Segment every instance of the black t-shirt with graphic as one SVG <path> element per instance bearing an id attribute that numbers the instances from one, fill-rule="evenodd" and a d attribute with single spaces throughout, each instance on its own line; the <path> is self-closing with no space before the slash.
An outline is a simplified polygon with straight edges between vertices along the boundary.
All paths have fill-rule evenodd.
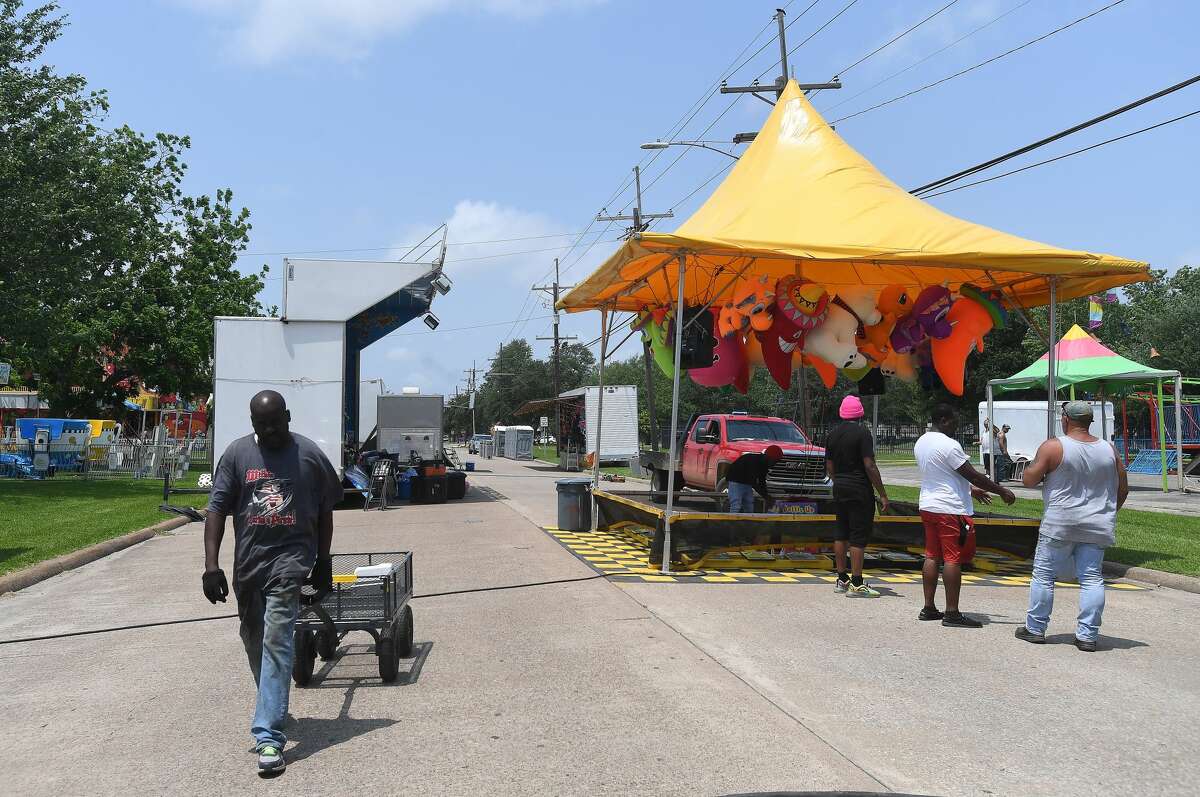
<path id="1" fill-rule="evenodd" d="M 306 577 L 315 562 L 318 546 L 318 519 L 322 511 L 330 510 L 342 498 L 342 487 L 336 471 L 314 441 L 292 432 L 292 442 L 278 451 L 261 447 L 253 434 L 235 440 L 222 455 L 215 472 L 209 506 L 210 510 L 233 516 L 235 539 L 233 590 L 240 600 L 245 590 L 260 589 L 275 579 Z"/>
<path id="2" fill-rule="evenodd" d="M 870 499 L 873 495 L 873 490 L 863 462 L 864 457 L 874 458 L 873 440 L 869 431 L 861 422 L 845 421 L 834 428 L 829 434 L 825 446 L 826 460 L 833 462 L 833 495 L 836 500 L 855 500 Z"/>

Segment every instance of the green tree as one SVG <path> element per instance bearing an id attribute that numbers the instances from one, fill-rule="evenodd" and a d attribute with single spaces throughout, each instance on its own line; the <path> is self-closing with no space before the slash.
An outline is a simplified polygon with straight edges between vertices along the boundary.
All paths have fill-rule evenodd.
<path id="1" fill-rule="evenodd" d="M 233 209 L 231 190 L 217 190 L 215 197 L 186 195 L 182 188 L 188 137 L 165 133 L 145 136 L 125 126 L 104 130 L 109 105 L 104 91 L 89 91 L 84 76 L 58 74 L 42 61 L 47 47 L 63 33 L 66 23 L 53 2 L 23 13 L 21 0 L 0 0 L 0 296 L 0 359 L 12 362 L 19 375 L 38 375 L 38 388 L 57 413 L 86 415 L 117 406 L 140 385 L 186 395 L 207 394 L 211 388 L 212 316 L 258 314 L 263 274 L 243 276 L 234 266 L 249 237 L 249 211 Z"/>

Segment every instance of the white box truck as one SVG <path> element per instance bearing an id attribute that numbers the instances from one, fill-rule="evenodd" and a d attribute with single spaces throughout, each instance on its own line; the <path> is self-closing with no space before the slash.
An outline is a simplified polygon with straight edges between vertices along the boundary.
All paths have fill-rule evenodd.
<path id="1" fill-rule="evenodd" d="M 639 458 L 638 412 L 638 387 L 631 385 L 605 385 L 604 392 L 600 458 L 602 462 L 635 461 Z M 560 411 L 564 425 L 571 423 L 576 426 L 570 430 L 575 440 L 584 439 L 585 443 L 581 457 L 596 451 L 596 432 L 600 409 L 600 388 L 595 385 L 560 393 Z"/>
<path id="2" fill-rule="evenodd" d="M 428 312 L 435 292 L 449 291 L 449 281 L 441 273 L 441 261 L 430 263 L 288 259 L 284 261 L 283 313 L 281 317 L 215 317 L 214 322 L 214 416 L 212 433 L 214 466 L 230 442 L 251 432 L 248 401 L 260 390 L 271 389 L 283 394 L 291 414 L 291 429 L 314 440 L 341 474 L 353 449 L 368 436 L 375 424 L 373 418 L 362 418 L 362 380 L 359 363 L 361 350 L 403 325 Z"/>
<path id="3" fill-rule="evenodd" d="M 1010 426 L 1007 436 L 1007 447 L 1010 458 L 1016 461 L 1023 459 L 1031 461 L 1041 443 L 1047 439 L 1047 418 L 1048 410 L 1046 401 L 993 401 L 993 421 L 997 427 Z M 1104 439 L 1112 442 L 1114 430 L 1113 403 L 1105 401 L 1103 409 L 1100 401 L 1092 401 L 1094 421 L 1090 431 L 1100 437 L 1102 410 L 1104 421 Z M 978 429 L 982 435 L 988 410 L 987 401 L 979 403 Z M 1062 434 L 1056 422 L 1056 435 Z"/>

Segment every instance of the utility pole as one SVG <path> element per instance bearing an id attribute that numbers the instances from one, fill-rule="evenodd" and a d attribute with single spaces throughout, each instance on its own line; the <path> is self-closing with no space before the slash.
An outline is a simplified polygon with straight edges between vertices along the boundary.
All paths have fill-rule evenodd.
<path id="1" fill-rule="evenodd" d="M 553 340 L 553 351 L 552 355 L 553 371 L 553 386 L 555 413 L 554 435 L 556 440 L 556 454 L 560 453 L 561 422 L 558 398 L 561 391 L 560 380 L 560 351 L 559 312 L 557 307 L 560 291 L 570 289 L 575 286 L 561 286 L 559 282 L 559 259 L 555 257 L 555 280 L 551 286 L 533 286 L 532 290 L 551 293 L 552 299 L 553 321 L 553 338 L 537 337 L 536 340 Z M 561 341 L 578 340 L 578 336 L 561 337 Z"/>
<path id="2" fill-rule="evenodd" d="M 468 402 L 471 415 L 471 427 L 472 437 L 476 435 L 475 415 L 476 377 L 477 370 L 473 359 L 472 368 L 468 371 L 463 372 L 468 375 Z"/>
<path id="3" fill-rule="evenodd" d="M 775 18 L 778 28 L 778 38 L 780 49 L 780 58 L 781 74 L 775 81 L 773 86 L 763 85 L 756 82 L 749 86 L 728 86 L 722 82 L 720 92 L 725 94 L 734 93 L 750 93 L 767 103 L 773 106 L 775 103 L 758 93 L 773 90 L 777 100 L 781 97 L 789 79 L 788 56 L 786 40 L 785 10 L 781 8 L 776 10 Z M 799 88 L 805 91 L 843 88 L 836 76 L 832 82 L 826 83 L 799 84 Z"/>
<path id="4" fill-rule="evenodd" d="M 642 209 L 642 197 L 640 181 L 640 167 L 635 165 L 633 170 L 635 181 L 635 202 L 632 215 L 611 215 L 597 214 L 596 221 L 632 221 L 632 226 L 628 229 L 631 236 L 644 232 L 648 227 L 649 220 L 664 218 L 673 218 L 673 211 L 661 213 L 644 213 Z M 652 449 L 658 450 L 659 444 L 653 376 L 650 363 L 651 354 L 649 344 L 643 339 L 643 354 L 646 372 L 646 396 L 648 403 L 648 411 Z"/>
<path id="5" fill-rule="evenodd" d="M 628 234 L 633 235 L 645 231 L 648 226 L 648 221 L 661 218 L 673 218 L 673 212 L 669 211 L 662 213 L 642 213 L 642 197 L 640 181 L 640 166 L 635 165 L 633 169 L 635 180 L 635 202 L 632 215 L 605 215 L 602 208 L 602 213 L 596 215 L 596 220 L 609 222 L 620 221 L 629 221 L 633 222 Z"/>

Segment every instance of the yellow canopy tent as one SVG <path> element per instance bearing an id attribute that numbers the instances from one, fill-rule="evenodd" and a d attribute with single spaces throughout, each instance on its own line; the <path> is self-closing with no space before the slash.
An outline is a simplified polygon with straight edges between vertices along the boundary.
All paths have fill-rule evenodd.
<path id="1" fill-rule="evenodd" d="M 570 312 L 600 308 L 627 311 L 673 302 L 676 258 L 685 257 L 685 303 L 720 302 L 732 294 L 733 275 L 798 275 L 836 291 L 837 286 L 898 284 L 914 288 L 945 283 L 953 290 L 966 281 L 983 288 L 1000 287 L 1008 303 L 1028 307 L 1049 303 L 1049 278 L 1056 275 L 1058 299 L 1075 298 L 1148 278 L 1147 264 L 1117 257 L 1056 248 L 953 217 L 916 198 L 882 174 L 829 126 L 792 80 L 756 138 L 705 204 L 673 233 L 640 233 L 622 245 L 602 266 L 560 300 L 557 307 Z"/>
<path id="2" fill-rule="evenodd" d="M 717 304 L 732 298 L 739 277 L 803 277 L 836 294 L 839 287 L 900 285 L 915 290 L 944 283 L 955 292 L 964 283 L 1001 291 L 1005 304 L 1015 309 L 1050 304 L 1050 336 L 1056 336 L 1054 307 L 1058 299 L 1073 298 L 1148 279 L 1148 264 L 1107 255 L 1061 249 L 971 223 L 943 213 L 892 182 L 843 140 L 815 110 L 796 83 L 790 80 L 761 131 L 708 201 L 673 233 L 636 233 L 598 269 L 558 301 L 556 308 L 568 312 L 601 309 L 600 401 L 611 313 L 674 304 L 678 315 L 685 305 Z M 671 459 L 676 457 L 682 324 L 675 324 Z M 668 551 L 675 490 L 675 467 L 669 470 L 664 524 Z M 1049 392 L 1053 396 L 1055 365 L 1052 354 L 1048 367 Z M 1054 417 L 1048 412 L 1048 434 L 1053 434 Z M 663 571 L 669 571 L 669 556 L 663 556 Z M 593 476 L 599 487 L 599 462 Z"/>

